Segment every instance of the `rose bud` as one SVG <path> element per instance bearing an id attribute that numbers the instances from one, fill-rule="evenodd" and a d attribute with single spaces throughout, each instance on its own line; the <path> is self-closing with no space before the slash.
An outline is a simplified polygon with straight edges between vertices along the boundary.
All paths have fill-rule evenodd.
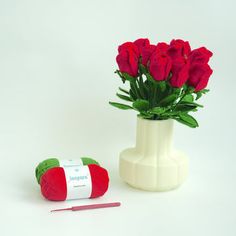
<path id="1" fill-rule="evenodd" d="M 159 81 L 166 80 L 170 72 L 171 68 L 171 60 L 168 55 L 164 54 L 161 53 L 156 50 L 155 50 L 150 59 L 150 65 L 149 67 L 150 73 L 155 80 Z"/>
<path id="2" fill-rule="evenodd" d="M 170 46 L 167 53 L 172 59 L 173 60 L 174 60 L 180 57 L 184 57 L 186 60 L 191 50 L 191 49 L 188 41 L 184 41 L 179 39 L 175 40 L 173 40 L 170 42 Z"/>
<path id="3" fill-rule="evenodd" d="M 191 52 L 189 56 L 190 62 L 191 63 L 208 63 L 208 62 L 210 58 L 213 54 L 213 53 L 204 47 L 203 47 L 196 49 Z"/>
<path id="4" fill-rule="evenodd" d="M 172 62 L 172 69 L 171 67 L 172 77 L 170 79 L 170 84 L 174 87 L 180 88 L 181 87 L 185 84 L 188 78 L 189 74 L 189 62 L 183 59 L 179 58 Z"/>
<path id="5" fill-rule="evenodd" d="M 141 55 L 141 63 L 145 66 L 147 66 L 147 64 L 150 58 L 156 47 L 155 45 L 151 45 L 148 39 L 141 39 L 143 38 L 139 39 L 135 41 L 134 40 L 134 44 L 138 47 L 140 55 Z"/>
<path id="6" fill-rule="evenodd" d="M 207 86 L 209 79 L 209 78 L 213 71 L 212 70 L 208 64 L 204 64 L 200 63 L 192 65 L 189 71 L 189 77 L 187 82 L 188 84 L 189 85 L 195 88 L 195 92 L 199 91 L 203 89 Z"/>
<path id="7" fill-rule="evenodd" d="M 123 44 L 118 48 L 118 50 L 119 54 L 117 55 L 116 60 L 120 71 L 123 72 L 124 72 L 134 77 L 136 77 L 138 73 L 138 65 L 139 53 L 138 49 L 136 45 L 130 42 L 128 42 Z"/>

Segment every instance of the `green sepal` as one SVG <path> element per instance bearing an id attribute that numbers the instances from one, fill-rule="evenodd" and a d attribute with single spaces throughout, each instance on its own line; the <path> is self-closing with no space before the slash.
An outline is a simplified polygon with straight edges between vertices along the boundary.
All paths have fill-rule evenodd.
<path id="1" fill-rule="evenodd" d="M 149 72 L 148 71 L 146 67 L 140 63 L 139 65 L 139 69 L 141 73 L 141 74 L 145 74 Z"/>
<path id="2" fill-rule="evenodd" d="M 159 87 L 161 92 L 164 92 L 167 86 L 165 81 L 162 81 L 158 82 L 158 87 Z"/>
<path id="3" fill-rule="evenodd" d="M 126 73 L 122 73 L 123 76 L 125 80 L 130 81 L 128 82 L 134 83 L 136 80 L 136 78 L 131 76 L 130 75 Z"/>
<path id="4" fill-rule="evenodd" d="M 201 90 L 197 92 L 196 93 L 196 100 L 197 100 L 202 97 L 203 94 L 205 94 L 211 90 L 208 89 L 204 89 L 202 90 Z"/>
<path id="5" fill-rule="evenodd" d="M 201 98 L 203 94 L 201 92 L 197 92 L 196 95 L 196 100 L 200 99 Z"/>
<path id="6" fill-rule="evenodd" d="M 121 74 L 123 73 L 118 70 L 117 69 L 114 73 L 118 74 L 121 79 L 123 83 L 125 83 L 125 79 L 123 75 Z"/>
<path id="7" fill-rule="evenodd" d="M 179 96 L 181 91 L 181 89 L 179 88 L 173 88 L 173 93 Z"/>
<path id="8" fill-rule="evenodd" d="M 187 89 L 186 93 L 189 93 L 190 94 L 194 92 L 195 90 L 195 88 L 191 86 L 188 86 Z"/>
<path id="9" fill-rule="evenodd" d="M 157 82 L 153 79 L 153 77 L 148 73 L 144 74 L 146 75 L 147 80 L 153 83 Z"/>
<path id="10" fill-rule="evenodd" d="M 207 89 L 204 89 L 200 91 L 204 94 L 205 94 L 209 92 L 211 90 Z"/>

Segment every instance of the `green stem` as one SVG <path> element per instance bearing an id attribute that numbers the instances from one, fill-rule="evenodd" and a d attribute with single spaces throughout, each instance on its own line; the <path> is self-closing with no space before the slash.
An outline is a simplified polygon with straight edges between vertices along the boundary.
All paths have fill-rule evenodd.
<path id="1" fill-rule="evenodd" d="M 180 98 L 178 102 L 174 104 L 168 109 L 164 112 L 169 112 L 170 110 L 170 112 L 174 110 L 176 107 L 182 100 L 187 94 L 186 91 L 183 90 L 182 93 L 179 98 Z"/>
<path id="2" fill-rule="evenodd" d="M 149 103 L 152 107 L 153 95 L 153 88 L 152 90 L 153 86 L 152 88 L 152 82 L 148 81 L 148 93 L 149 97 L 148 95 Z"/>
<path id="3" fill-rule="evenodd" d="M 136 82 L 137 81 L 133 82 L 130 82 L 130 85 L 131 89 L 138 99 L 139 97 L 140 99 L 140 96 Z"/>
<path id="4" fill-rule="evenodd" d="M 142 97 L 142 98 L 146 99 L 146 97 L 144 91 L 144 85 L 143 81 L 142 74 L 140 74 L 139 79 L 138 81 L 137 79 L 137 81 L 139 85 L 139 90 Z"/>
<path id="5" fill-rule="evenodd" d="M 176 107 L 183 99 L 188 93 L 184 90 L 183 91 L 180 97 L 179 101 L 170 108 L 172 110 L 174 110 Z"/>
<path id="6" fill-rule="evenodd" d="M 154 92 L 153 97 L 153 107 L 155 107 L 157 103 L 156 98 L 157 100 L 157 85 L 158 84 L 154 83 L 154 87 L 153 94 Z"/>

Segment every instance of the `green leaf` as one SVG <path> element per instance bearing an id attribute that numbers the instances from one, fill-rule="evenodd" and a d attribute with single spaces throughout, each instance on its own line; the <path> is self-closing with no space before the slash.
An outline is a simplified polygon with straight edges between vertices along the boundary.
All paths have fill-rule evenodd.
<path id="1" fill-rule="evenodd" d="M 193 117 L 186 113 L 181 113 L 180 112 L 179 117 L 173 118 L 175 119 L 179 122 L 188 126 L 192 128 L 195 128 L 199 126 L 197 122 Z"/>
<path id="2" fill-rule="evenodd" d="M 129 102 L 133 101 L 130 97 L 117 93 L 116 94 L 117 96 L 122 99 L 126 101 L 131 101 Z"/>
<path id="3" fill-rule="evenodd" d="M 131 82 L 135 82 L 136 80 L 136 78 L 131 76 L 130 75 L 126 73 L 122 73 L 123 76 L 125 80 L 127 80 Z"/>
<path id="4" fill-rule="evenodd" d="M 124 110 L 132 109 L 134 108 L 128 105 L 114 102 L 109 102 L 109 104 L 117 108 Z"/>
<path id="5" fill-rule="evenodd" d="M 158 105 L 161 106 L 166 106 L 172 103 L 176 100 L 178 96 L 176 94 L 172 94 L 168 96 L 161 100 Z"/>
<path id="6" fill-rule="evenodd" d="M 147 111 L 149 108 L 149 102 L 146 100 L 141 99 L 137 99 L 134 103 L 133 101 L 133 106 L 136 110 L 141 111 Z"/>
<path id="7" fill-rule="evenodd" d="M 203 108 L 203 105 L 193 102 L 190 102 L 183 101 L 179 102 L 179 104 L 186 105 L 194 105 L 194 106 Z"/>
<path id="8" fill-rule="evenodd" d="M 126 90 L 120 87 L 119 86 L 119 90 L 123 92 L 128 95 L 129 95 L 129 91 Z"/>
<path id="9" fill-rule="evenodd" d="M 193 111 L 198 107 L 196 105 L 192 104 L 177 104 L 174 110 L 174 111 L 178 111 L 185 112 Z"/>
<path id="10" fill-rule="evenodd" d="M 145 119 L 152 119 L 154 115 L 146 112 L 140 112 L 142 113 L 138 114 L 138 117 L 141 117 Z"/>
<path id="11" fill-rule="evenodd" d="M 188 102 L 193 102 L 194 100 L 194 98 L 192 94 L 189 94 L 185 95 L 181 101 Z"/>
<path id="12" fill-rule="evenodd" d="M 172 118 L 174 118 L 176 115 L 177 117 L 180 112 L 178 111 L 170 111 L 168 112 L 169 111 L 165 112 L 162 114 L 161 113 L 161 117 Z"/>
<path id="13" fill-rule="evenodd" d="M 154 114 L 159 115 L 165 112 L 166 109 L 162 107 L 154 107 L 154 108 L 150 110 L 150 113 Z"/>

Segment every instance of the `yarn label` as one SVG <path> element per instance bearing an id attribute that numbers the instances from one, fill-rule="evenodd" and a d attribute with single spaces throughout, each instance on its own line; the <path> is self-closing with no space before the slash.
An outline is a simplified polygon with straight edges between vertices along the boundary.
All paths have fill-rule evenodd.
<path id="1" fill-rule="evenodd" d="M 60 167 L 72 167 L 79 166 L 83 166 L 83 164 L 82 159 L 76 159 L 78 160 L 72 159 L 74 160 L 68 159 L 70 160 L 59 160 L 59 163 Z"/>
<path id="2" fill-rule="evenodd" d="M 65 177 L 66 177 L 67 189 L 67 200 L 83 198 L 88 198 L 91 196 L 92 188 L 92 184 L 90 172 L 88 166 L 71 166 L 69 167 L 64 167 Z"/>

